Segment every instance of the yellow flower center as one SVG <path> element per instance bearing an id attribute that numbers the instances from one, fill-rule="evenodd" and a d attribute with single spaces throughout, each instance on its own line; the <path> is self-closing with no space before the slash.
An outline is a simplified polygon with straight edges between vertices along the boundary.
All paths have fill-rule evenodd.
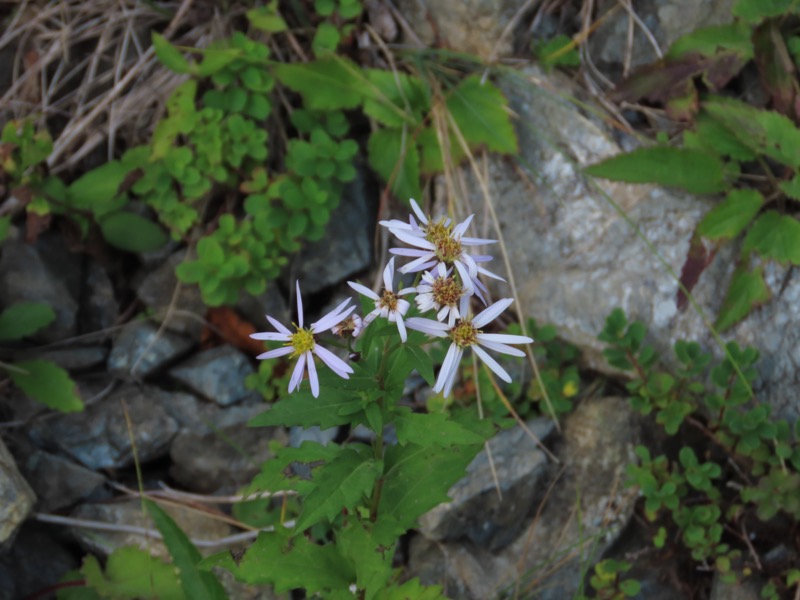
<path id="1" fill-rule="evenodd" d="M 290 356 L 293 357 L 297 357 L 314 348 L 315 344 L 314 335 L 310 329 L 301 328 L 296 326 L 297 330 L 296 333 L 292 334 L 289 341 L 285 344 L 292 346 L 294 349 Z"/>
<path id="2" fill-rule="evenodd" d="M 398 300 L 398 296 L 390 290 L 384 290 L 382 295 L 380 299 L 376 301 L 376 308 L 386 308 L 391 312 L 397 310 Z"/>
<path id="3" fill-rule="evenodd" d="M 444 219 L 436 223 L 429 223 L 424 229 L 427 241 L 431 242 L 435 246 L 434 253 L 439 260 L 447 264 L 451 264 L 462 255 L 462 247 L 461 243 L 452 237 L 452 227 L 444 225 Z"/>
<path id="4" fill-rule="evenodd" d="M 470 320 L 463 320 L 459 319 L 454 326 L 450 329 L 449 334 L 454 343 L 459 347 L 463 349 L 469 347 L 477 342 L 477 335 L 483 331 L 475 328 Z"/>
<path id="5" fill-rule="evenodd" d="M 442 306 L 455 306 L 464 293 L 462 286 L 452 277 L 437 277 L 432 284 L 432 296 L 435 302 Z"/>

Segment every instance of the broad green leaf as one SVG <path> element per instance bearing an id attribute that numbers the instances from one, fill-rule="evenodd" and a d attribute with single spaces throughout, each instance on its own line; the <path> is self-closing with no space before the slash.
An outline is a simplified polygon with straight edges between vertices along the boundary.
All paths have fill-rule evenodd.
<path id="1" fill-rule="evenodd" d="M 242 50 L 238 48 L 227 48 L 209 47 L 203 51 L 203 58 L 197 69 L 197 74 L 201 77 L 208 77 L 217 73 L 242 55 Z"/>
<path id="2" fill-rule="evenodd" d="M 715 325 L 720 331 L 724 331 L 742 319 L 756 307 L 767 301 L 770 297 L 770 293 L 764 281 L 762 269 L 758 268 L 754 272 L 739 268 L 734 274 Z"/>
<path id="3" fill-rule="evenodd" d="M 356 573 L 356 584 L 358 588 L 365 591 L 365 600 L 371 600 L 387 587 L 387 583 L 392 573 L 392 561 L 394 554 L 395 546 L 387 547 L 375 541 L 370 531 L 366 530 L 360 521 L 353 519 L 338 531 L 336 537 L 336 544 L 341 550 L 342 554 L 350 560 Z"/>
<path id="4" fill-rule="evenodd" d="M 414 345 L 407 344 L 404 347 L 409 355 L 413 366 L 417 371 L 429 385 L 433 386 L 435 382 L 435 377 L 433 369 L 433 364 L 430 356 L 419 347 Z"/>
<path id="5" fill-rule="evenodd" d="M 168 236 L 160 226 L 150 220 L 130 212 L 118 212 L 106 216 L 100 224 L 102 234 L 108 243 L 120 249 L 132 252 L 144 252 L 156 250 L 164 246 L 168 240 Z"/>
<path id="6" fill-rule="evenodd" d="M 501 153 L 514 154 L 518 153 L 518 142 L 507 108 L 507 101 L 499 89 L 490 82 L 481 82 L 481 76 L 474 75 L 466 78 L 450 92 L 445 103 L 454 122 L 467 144 L 472 148 L 484 145 L 488 150 Z M 456 134 L 451 141 L 451 145 L 460 145 L 459 138 Z"/>
<path id="7" fill-rule="evenodd" d="M 281 63 L 275 66 L 276 77 L 286 86 L 299 93 L 303 98 L 306 108 L 314 110 L 326 110 L 353 109 L 362 102 L 363 77 L 360 77 L 360 68 L 350 61 L 340 57 L 328 56 L 312 62 L 302 63 Z"/>
<path id="8" fill-rule="evenodd" d="M 168 41 L 160 34 L 153 32 L 151 37 L 153 46 L 156 54 L 161 63 L 169 69 L 177 73 L 184 74 L 188 73 L 192 70 L 192 66 L 179 50 Z"/>
<path id="9" fill-rule="evenodd" d="M 544 43 L 533 45 L 532 49 L 537 59 L 547 68 L 557 66 L 563 66 L 576 67 L 581 65 L 580 55 L 577 50 L 578 46 L 568 35 L 560 34 Z"/>
<path id="10" fill-rule="evenodd" d="M 723 201 L 706 214 L 697 227 L 697 232 L 704 237 L 713 240 L 731 240 L 740 234 L 754 218 L 762 206 L 764 201 L 763 197 L 758 191 L 750 189 L 732 190 Z"/>
<path id="11" fill-rule="evenodd" d="M 696 119 L 695 131 L 684 131 L 684 147 L 708 152 L 740 161 L 748 161 L 755 160 L 757 154 L 752 149 L 743 143 L 728 129 L 705 112 L 701 112 Z"/>
<path id="12" fill-rule="evenodd" d="M 796 0 L 739 0 L 733 5 L 732 14 L 745 20 L 753 22 L 757 22 L 765 18 L 776 17 L 793 12 L 797 13 L 800 6 Z"/>
<path id="13" fill-rule="evenodd" d="M 88 172 L 73 182 L 67 189 L 67 200 L 72 206 L 97 212 L 103 208 L 102 203 L 108 203 L 118 196 L 120 188 L 131 170 L 119 161 L 112 161 Z"/>
<path id="14" fill-rule="evenodd" d="M 441 586 L 437 585 L 427 586 L 422 585 L 417 577 L 405 582 L 400 587 L 391 587 L 381 591 L 376 597 L 376 600 L 446 600 L 447 596 L 443 595 Z"/>
<path id="15" fill-rule="evenodd" d="M 201 555 L 186 535 L 168 514 L 155 503 L 145 499 L 143 502 L 161 534 L 175 566 L 179 577 L 181 586 L 187 598 L 194 600 L 228 600 L 224 589 L 213 573 L 199 570 L 197 566 L 202 559 Z"/>
<path id="16" fill-rule="evenodd" d="M 460 424 L 451 420 L 443 413 L 413 413 L 406 410 L 397 414 L 394 420 L 396 427 L 398 441 L 404 444 L 412 443 L 422 446 L 439 446 L 444 447 L 463 444 L 470 445 L 481 444 L 485 441 L 481 436 L 465 428 Z"/>
<path id="17" fill-rule="evenodd" d="M 78 412 L 83 410 L 84 406 L 76 391 L 76 387 L 66 371 L 48 360 L 30 360 L 13 363 L 15 368 L 8 373 L 13 382 L 27 395 L 51 408 L 64 412 Z"/>
<path id="18" fill-rule="evenodd" d="M 271 2 L 266 6 L 259 7 L 247 11 L 246 16 L 252 26 L 257 29 L 269 33 L 278 33 L 287 30 L 287 24 L 278 12 L 277 6 L 277 2 Z"/>
<path id="19" fill-rule="evenodd" d="M 792 179 L 787 181 L 783 181 L 779 183 L 779 188 L 789 197 L 795 200 L 800 200 L 800 175 L 795 175 Z"/>
<path id="20" fill-rule="evenodd" d="M 794 169 L 800 168 L 800 131 L 789 118 L 776 112 L 757 108 L 740 101 L 729 98 L 724 99 L 719 98 L 703 103 L 703 108 L 715 119 L 735 135 L 739 141 L 757 153 L 766 155 Z"/>
<path id="21" fill-rule="evenodd" d="M 248 494 L 289 490 L 294 490 L 302 494 L 309 494 L 316 486 L 316 481 L 310 479 L 306 476 L 308 472 L 320 465 L 334 461 L 345 448 L 335 444 L 324 445 L 306 440 L 299 448 L 286 447 L 280 449 L 274 457 L 262 463 L 260 473 L 255 476 L 248 488 Z M 294 469 L 298 465 L 306 465 L 307 469 Z"/>
<path id="22" fill-rule="evenodd" d="M 719 25 L 701 28 L 682 36 L 675 41 L 669 49 L 666 55 L 666 59 L 676 59 L 688 55 L 697 54 L 707 57 L 712 57 L 723 51 L 732 52 L 745 62 L 753 57 L 752 28 L 744 23 L 738 21 L 724 25 Z"/>
<path id="23" fill-rule="evenodd" d="M 174 567 L 136 547 L 122 547 L 115 550 L 107 559 L 104 572 L 94 555 L 86 555 L 81 568 L 87 586 L 97 592 L 99 596 L 107 600 L 132 600 L 136 599 L 159 600 L 184 600 L 185 596 L 182 590 Z"/>
<path id="24" fill-rule="evenodd" d="M 0 341 L 17 340 L 34 333 L 52 322 L 55 318 L 55 313 L 48 304 L 33 302 L 24 302 L 15 304 L 4 310 L 0 315 Z"/>
<path id="25" fill-rule="evenodd" d="M 373 132 L 368 141 L 368 160 L 370 165 L 389 185 L 394 195 L 399 199 L 417 198 L 421 197 L 420 178 L 420 158 L 415 142 L 407 128 L 396 129 L 378 129 Z"/>
<path id="26" fill-rule="evenodd" d="M 447 491 L 464 476 L 466 468 L 481 449 L 482 445 L 459 445 L 446 448 L 409 444 L 404 446 L 395 446 L 387 448 L 385 455 L 384 484 L 379 505 L 379 515 L 386 517 L 387 529 L 380 533 L 393 538 L 402 534 L 415 525 L 418 517 L 437 505 L 448 500 Z"/>
<path id="27" fill-rule="evenodd" d="M 315 488 L 304 500 L 303 510 L 297 521 L 296 530 L 302 531 L 324 519 L 331 521 L 344 509 L 351 510 L 368 494 L 379 474 L 380 466 L 374 459 L 365 456 L 351 448 L 346 448 L 334 460 L 318 469 L 314 474 Z"/>
<path id="28" fill-rule="evenodd" d="M 232 572 L 238 580 L 252 584 L 271 584 L 279 594 L 295 589 L 303 588 L 309 594 L 334 590 L 340 591 L 345 590 L 357 579 L 352 566 L 334 544 L 320 545 L 311 542 L 304 536 L 300 535 L 290 538 L 288 532 L 280 530 L 272 533 L 262 533 L 236 565 L 229 550 L 210 557 L 203 561 L 201 568 L 220 566 Z"/>
<path id="29" fill-rule="evenodd" d="M 321 56 L 335 51 L 341 40 L 341 35 L 338 27 L 329 22 L 323 22 L 318 25 L 312 41 L 312 50 L 316 56 Z"/>
<path id="30" fill-rule="evenodd" d="M 780 214 L 772 210 L 764 213 L 753 224 L 744 240 L 742 252 L 749 252 L 754 250 L 764 257 L 775 260 L 783 265 L 788 262 L 794 265 L 800 264 L 800 223 L 794 217 Z"/>
<path id="31" fill-rule="evenodd" d="M 421 123 L 423 118 L 430 111 L 430 101 L 423 82 L 418 78 L 405 73 L 378 69 L 370 69 L 366 71 L 367 81 L 364 85 L 365 94 L 364 107 L 364 112 L 388 127 L 399 127 L 405 124 L 415 126 Z"/>
<path id="32" fill-rule="evenodd" d="M 67 572 L 60 578 L 59 582 L 62 586 L 56 593 L 55 600 L 104 600 L 93 588 L 89 587 L 85 577 L 80 570 L 75 569 Z"/>
<path id="33" fill-rule="evenodd" d="M 363 386 L 371 384 L 374 388 L 374 380 L 360 381 L 352 376 L 349 380 L 342 380 L 334 375 L 320 373 L 320 397 L 315 399 L 306 385 L 299 391 L 276 403 L 270 410 L 255 417 L 249 422 L 249 426 L 319 426 L 324 429 L 350 422 L 353 414 L 361 410 L 362 402 L 357 390 L 370 388 Z M 340 386 L 347 385 L 347 387 L 332 387 L 335 385 Z"/>
<path id="34" fill-rule="evenodd" d="M 702 194 L 719 192 L 725 189 L 723 162 L 716 156 L 697 150 L 658 146 L 649 148 L 641 148 L 629 153 L 618 155 L 585 168 L 585 172 L 591 176 L 632 183 L 653 183 L 681 188 L 691 193 Z"/>

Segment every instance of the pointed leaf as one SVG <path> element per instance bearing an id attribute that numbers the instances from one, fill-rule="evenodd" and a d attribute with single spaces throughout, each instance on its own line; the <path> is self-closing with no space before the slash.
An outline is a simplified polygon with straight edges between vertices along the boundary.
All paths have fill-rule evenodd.
<path id="1" fill-rule="evenodd" d="M 404 444 L 412 443 L 422 446 L 430 445 L 445 447 L 463 444 L 470 445 L 481 444 L 485 441 L 481 436 L 467 429 L 458 423 L 449 419 L 445 413 L 411 413 L 407 409 L 396 415 L 395 422 L 398 441 Z"/>
<path id="2" fill-rule="evenodd" d="M 800 223 L 794 217 L 779 214 L 775 211 L 767 211 L 756 220 L 745 238 L 743 245 L 743 252 L 756 251 L 763 257 L 775 260 L 782 264 L 790 263 L 794 265 L 800 264 Z"/>
<path id="3" fill-rule="evenodd" d="M 790 8 L 794 10 L 790 12 L 797 12 L 799 7 L 796 0 L 739 0 L 733 5 L 732 14 L 745 20 L 750 21 L 757 22 L 765 18 L 776 17 L 788 13 Z"/>
<path id="4" fill-rule="evenodd" d="M 67 200 L 72 206 L 98 212 L 104 203 L 109 203 L 120 194 L 120 188 L 131 170 L 128 165 L 118 161 L 112 161 L 88 172 L 73 182 L 67 189 Z"/>
<path id="5" fill-rule="evenodd" d="M 763 271 L 759 268 L 752 272 L 742 269 L 737 270 L 734 274 L 715 326 L 722 332 L 742 319 L 756 307 L 767 301 L 770 297 L 770 293 L 763 279 Z"/>
<path id="6" fill-rule="evenodd" d="M 500 90 L 490 82 L 481 82 L 481 77 L 477 75 L 468 77 L 452 90 L 446 101 L 447 108 L 461 134 L 471 149 L 484 145 L 488 150 L 501 153 L 514 154 L 518 152 L 517 138 L 507 108 L 507 101 Z M 460 145 L 456 135 L 451 141 L 451 145 Z"/>
<path id="7" fill-rule="evenodd" d="M 421 194 L 420 181 L 420 160 L 418 151 L 415 143 L 408 131 L 403 128 L 397 129 L 379 129 L 373 132 L 368 143 L 368 158 L 370 166 L 389 184 L 393 193 L 398 199 L 419 198 Z"/>
<path id="8" fill-rule="evenodd" d="M 374 540 L 371 531 L 367 531 L 361 522 L 351 519 L 348 524 L 337 532 L 336 543 L 341 550 L 342 554 L 350 560 L 356 573 L 356 584 L 358 588 L 365 591 L 365 600 L 370 600 L 386 588 L 389 579 L 392 573 L 392 559 L 394 555 L 394 547 L 386 547 Z"/>
<path id="9" fill-rule="evenodd" d="M 349 60 L 340 57 L 328 56 L 312 62 L 302 63 L 281 63 L 275 66 L 276 77 L 286 86 L 301 94 L 305 103 L 306 108 L 314 110 L 334 110 L 354 108 L 360 104 L 363 98 L 362 89 L 363 83 L 359 68 Z"/>
<path id="10" fill-rule="evenodd" d="M 34 333 L 47 325 L 55 319 L 55 313 L 48 304 L 34 302 L 23 302 L 12 305 L 0 314 L 0 341 L 17 340 Z"/>
<path id="11" fill-rule="evenodd" d="M 161 249 L 168 241 L 168 237 L 162 228 L 152 221 L 133 213 L 127 212 L 118 212 L 106 216 L 99 225 L 104 237 L 108 243 L 120 249 L 132 252 L 146 252 Z"/>
<path id="12" fill-rule="evenodd" d="M 160 34 L 153 32 L 151 38 L 156 55 L 162 64 L 176 73 L 185 74 L 191 72 L 192 66 L 179 50 L 168 41 Z"/>
<path id="13" fill-rule="evenodd" d="M 662 146 L 642 148 L 629 153 L 618 155 L 586 168 L 585 172 L 591 176 L 632 183 L 653 183 L 681 188 L 691 193 L 703 194 L 719 192 L 725 189 L 723 164 L 719 158 L 703 151 Z"/>
<path id="14" fill-rule="evenodd" d="M 419 78 L 400 72 L 396 72 L 377 69 L 369 69 L 366 73 L 368 81 L 365 85 L 364 113 L 389 127 L 399 127 L 405 124 L 414 125 L 419 124 L 430 109 L 430 102 L 423 83 Z"/>
<path id="15" fill-rule="evenodd" d="M 85 556 L 81 570 L 88 589 L 93 590 L 102 598 L 114 600 L 127 600 L 133 598 L 152 600 L 184 600 L 185 596 L 182 590 L 173 566 L 157 558 L 153 557 L 147 552 L 138 548 L 129 546 L 119 548 L 110 554 L 106 562 L 104 571 L 95 557 L 91 555 Z"/>
<path id="16" fill-rule="evenodd" d="M 14 363 L 15 370 L 9 371 L 9 375 L 15 385 L 30 397 L 42 403 L 51 408 L 64 412 L 75 412 L 82 411 L 84 407 L 82 400 L 77 393 L 75 384 L 64 369 L 46 360 L 28 360 Z"/>
<path id="17" fill-rule="evenodd" d="M 704 237 L 711 240 L 730 240 L 739 235 L 750 223 L 760 209 L 764 201 L 763 197 L 758 191 L 750 189 L 743 190 L 732 190 L 722 202 L 709 211 L 698 225 L 697 232 Z"/>

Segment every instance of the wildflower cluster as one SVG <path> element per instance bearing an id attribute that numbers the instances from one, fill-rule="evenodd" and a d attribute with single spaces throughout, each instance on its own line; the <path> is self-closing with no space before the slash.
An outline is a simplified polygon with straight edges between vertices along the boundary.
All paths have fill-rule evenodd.
<path id="1" fill-rule="evenodd" d="M 514 300 L 510 298 L 503 298 L 489 305 L 487 301 L 488 290 L 480 279 L 480 274 L 503 281 L 499 276 L 479 265 L 492 260 L 490 255 L 473 255 L 467 251 L 470 247 L 493 243 L 497 241 L 464 236 L 473 219 L 473 214 L 457 225 L 448 217 L 429 218 L 412 198 L 411 204 L 413 211 L 408 222 L 397 220 L 380 221 L 380 225 L 387 228 L 397 239 L 409 246 L 389 249 L 393 255 L 383 271 L 383 289 L 379 294 L 359 283 L 347 282 L 351 288 L 374 302 L 374 309 L 361 319 L 348 299 L 308 328 L 303 327 L 302 302 L 298 283 L 297 288 L 298 324 L 294 333 L 271 317 L 266 317 L 277 331 L 253 334 L 252 338 L 284 342 L 284 346 L 258 355 L 259 360 L 286 355 L 298 358 L 289 385 L 289 393 L 298 388 L 306 368 L 314 398 L 319 395 L 319 383 L 313 356 L 320 359 L 338 376 L 346 379 L 354 372 L 346 363 L 318 344 L 317 335 L 327 330 L 344 337 L 356 337 L 378 317 L 396 324 L 401 341 L 405 344 L 408 336 L 407 329 L 419 331 L 433 337 L 450 339 L 451 343 L 433 389 L 449 396 L 454 384 L 464 350 L 471 349 L 502 381 L 511 382 L 511 376 L 486 350 L 514 356 L 525 356 L 523 351 L 510 345 L 532 343 L 532 338 L 521 335 L 487 333 L 482 329 L 498 317 Z M 417 285 L 395 291 L 395 256 L 411 258 L 409 262 L 398 269 L 401 274 L 419 273 Z M 413 296 L 420 313 L 435 313 L 435 319 L 406 316 L 412 304 L 405 297 Z M 473 316 L 471 308 L 473 298 L 484 305 L 484 309 Z"/>

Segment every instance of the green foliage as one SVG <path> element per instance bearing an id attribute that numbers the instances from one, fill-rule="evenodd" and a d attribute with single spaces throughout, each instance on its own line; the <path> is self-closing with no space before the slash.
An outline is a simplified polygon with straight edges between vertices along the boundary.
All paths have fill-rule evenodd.
<path id="1" fill-rule="evenodd" d="M 763 196 L 756 190 L 731 190 L 723 201 L 706 214 L 702 221 L 697 225 L 697 233 L 707 239 L 715 241 L 727 241 L 737 237 L 752 221 L 760 209 L 764 202 Z"/>
<path id="2" fill-rule="evenodd" d="M 75 388 L 75 384 L 64 369 L 49 361 L 43 360 L 28 360 L 16 362 L 9 370 L 9 375 L 14 384 L 18 387 L 28 396 L 42 403 L 51 408 L 64 412 L 73 412 L 82 411 L 84 407 L 83 403 Z"/>
<path id="3" fill-rule="evenodd" d="M 109 557 L 103 570 L 95 557 L 90 555 L 85 557 L 81 570 L 87 588 L 101 598 L 108 600 L 132 600 L 137 599 L 184 600 L 185 596 L 180 584 L 178 575 L 173 566 L 168 564 L 144 551 L 134 547 L 123 547 L 114 551 Z M 72 596 L 59 594 L 59 600 L 75 600 Z"/>
<path id="4" fill-rule="evenodd" d="M 12 305 L 0 313 L 0 342 L 4 342 L 21 339 L 32 334 L 51 323 L 55 318 L 55 314 L 49 305 L 36 302 L 23 302 Z"/>
<path id="5" fill-rule="evenodd" d="M 641 590 L 641 585 L 634 579 L 622 579 L 622 575 L 631 569 L 632 565 L 625 561 L 620 561 L 613 559 L 605 559 L 596 564 L 594 568 L 594 573 L 590 578 L 590 584 L 596 593 L 596 598 L 607 600 L 621 600 L 637 596 Z"/>
<path id="6" fill-rule="evenodd" d="M 576 67 L 580 66 L 581 62 L 580 56 L 576 45 L 571 38 L 563 34 L 559 34 L 547 41 L 543 42 L 534 41 L 531 46 L 534 55 L 545 68 L 562 67 Z"/>

